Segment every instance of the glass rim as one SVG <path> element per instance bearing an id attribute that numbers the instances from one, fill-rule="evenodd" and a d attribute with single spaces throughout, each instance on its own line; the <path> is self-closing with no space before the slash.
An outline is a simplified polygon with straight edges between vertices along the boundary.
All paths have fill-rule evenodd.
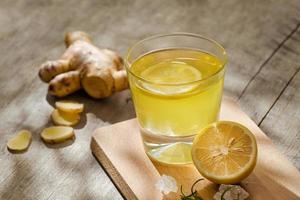
<path id="1" fill-rule="evenodd" d="M 173 32 L 175 33 L 156 34 L 145 38 L 134 43 L 127 51 L 125 58 L 125 67 L 127 71 L 128 72 L 133 76 L 138 79 L 146 83 L 164 86 L 179 86 L 192 84 L 204 82 L 209 80 L 218 75 L 225 67 L 228 61 L 228 57 L 225 48 L 220 44 L 216 41 L 208 37 L 199 34 L 182 32 Z M 150 40 L 164 37 L 168 37 L 169 36 L 182 36 L 198 38 L 206 40 L 212 43 L 218 47 L 221 51 L 224 56 L 224 60 L 222 63 L 222 67 L 216 71 L 216 72 L 205 78 L 187 82 L 183 83 L 159 83 L 151 81 L 148 80 L 140 76 L 135 74 L 130 68 L 131 65 L 129 61 L 129 57 L 130 57 L 133 50 L 139 45 L 145 42 Z M 168 49 L 172 49 L 170 48 L 163 48 L 161 49 L 156 49 L 152 51 L 146 52 L 148 53 L 159 50 Z M 196 48 L 186 48 L 189 49 L 198 49 Z"/>

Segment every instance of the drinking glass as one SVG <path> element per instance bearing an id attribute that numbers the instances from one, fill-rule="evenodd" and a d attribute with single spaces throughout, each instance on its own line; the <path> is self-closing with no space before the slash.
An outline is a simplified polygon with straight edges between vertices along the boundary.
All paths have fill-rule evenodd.
<path id="1" fill-rule="evenodd" d="M 187 164 L 192 162 L 191 155 L 191 147 L 194 136 L 203 128 L 207 125 L 217 120 L 219 113 L 222 96 L 225 68 L 227 61 L 227 55 L 223 47 L 215 41 L 206 37 L 200 35 L 185 33 L 172 33 L 174 34 L 157 35 L 147 38 L 138 42 L 131 47 L 126 55 L 125 64 L 127 72 L 134 105 L 146 153 L 150 158 L 163 163 L 172 164 Z"/>

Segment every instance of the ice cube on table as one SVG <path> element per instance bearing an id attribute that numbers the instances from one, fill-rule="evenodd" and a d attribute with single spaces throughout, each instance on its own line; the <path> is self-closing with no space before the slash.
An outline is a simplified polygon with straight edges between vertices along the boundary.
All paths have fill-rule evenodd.
<path id="1" fill-rule="evenodd" d="M 177 184 L 177 183 L 174 177 L 165 175 L 162 175 L 160 179 L 159 179 L 155 185 L 156 189 L 157 189 L 163 193 L 163 194 L 167 194 L 171 192 L 177 192 L 178 189 Z"/>
<path id="2" fill-rule="evenodd" d="M 219 191 L 213 196 L 214 200 L 222 200 L 221 198 L 222 194 L 226 191 L 226 192 L 223 197 L 224 200 L 244 200 L 248 198 L 249 197 L 249 193 L 244 190 L 241 186 L 237 185 L 229 185 L 221 184 L 219 188 Z"/>

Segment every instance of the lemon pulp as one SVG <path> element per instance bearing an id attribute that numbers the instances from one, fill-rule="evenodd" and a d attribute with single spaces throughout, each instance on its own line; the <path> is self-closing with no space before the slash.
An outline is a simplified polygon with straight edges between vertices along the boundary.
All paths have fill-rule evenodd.
<path id="1" fill-rule="evenodd" d="M 223 184 L 230 184 L 239 182 L 249 175 L 255 166 L 257 155 L 257 146 L 255 138 L 251 132 L 247 128 L 240 124 L 228 121 L 220 121 L 210 125 L 201 131 L 194 139 L 192 149 L 192 156 L 195 166 L 204 177 L 216 183 Z"/>

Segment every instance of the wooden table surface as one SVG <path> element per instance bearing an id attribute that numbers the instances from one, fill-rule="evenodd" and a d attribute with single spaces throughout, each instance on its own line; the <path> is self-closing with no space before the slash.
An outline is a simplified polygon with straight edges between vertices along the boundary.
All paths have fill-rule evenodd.
<path id="1" fill-rule="evenodd" d="M 47 95 L 47 85 L 41 82 L 37 76 L 39 64 L 46 60 L 58 58 L 64 50 L 63 36 L 66 31 L 83 30 L 89 32 L 98 46 L 112 48 L 125 55 L 127 48 L 136 41 L 153 34 L 179 31 L 197 33 L 211 37 L 220 42 L 228 50 L 229 60 L 225 86 L 225 94 L 237 100 L 240 105 L 272 140 L 281 151 L 300 169 L 300 15 L 300 0 L 258 0 L 248 1 L 230 0 L 222 1 L 188 0 L 182 1 L 166 0 L 162 1 L 156 0 L 146 1 L 132 0 L 82 1 L 78 0 L 68 1 L 1 0 L 0 5 L 0 115 L 0 199 L 35 199 L 39 200 L 48 199 L 78 200 L 85 199 L 123 199 L 118 191 L 92 155 L 90 149 L 91 134 L 94 129 L 131 118 L 135 116 L 129 90 L 125 91 L 104 100 L 92 100 L 83 93 L 76 94 L 68 98 L 85 102 L 86 112 L 81 122 L 76 128 L 76 140 L 73 144 L 62 147 L 46 146 L 41 140 L 39 135 L 42 129 L 52 123 L 49 119 L 55 99 Z M 22 154 L 10 154 L 6 148 L 6 143 L 19 129 L 29 128 L 33 133 L 33 141 L 28 151 Z"/>

